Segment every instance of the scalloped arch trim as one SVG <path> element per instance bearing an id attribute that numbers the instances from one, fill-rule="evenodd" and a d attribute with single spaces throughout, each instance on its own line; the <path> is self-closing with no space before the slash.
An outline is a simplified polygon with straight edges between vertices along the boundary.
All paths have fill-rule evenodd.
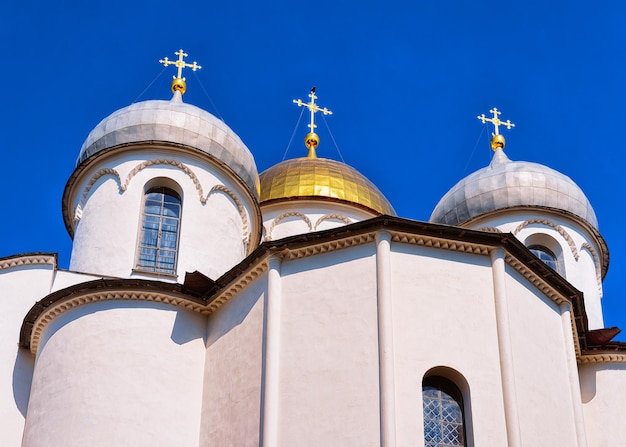
<path id="1" fill-rule="evenodd" d="M 267 234 L 266 240 L 272 240 L 272 235 L 273 231 L 277 224 L 286 218 L 291 217 L 298 217 L 306 223 L 310 231 L 312 232 L 313 226 L 309 218 L 305 215 L 296 211 L 284 213 L 274 219 L 271 224 L 269 230 Z"/>
<path id="2" fill-rule="evenodd" d="M 241 202 L 234 192 L 224 185 L 216 185 L 211 188 L 205 199 L 203 203 L 207 202 L 209 197 L 212 193 L 217 192 L 221 192 L 227 195 L 235 204 L 238 210 L 242 223 L 243 241 L 246 247 L 246 252 L 248 255 L 251 250 L 251 235 L 249 232 L 249 226 L 247 214 Z"/>
<path id="3" fill-rule="evenodd" d="M 352 223 L 350 219 L 342 215 L 336 214 L 328 214 L 319 218 L 316 222 L 313 229 L 317 230 L 320 224 L 325 221 L 328 220 L 338 220 L 348 225 Z"/>
<path id="4" fill-rule="evenodd" d="M 567 242 L 576 261 L 578 261 L 580 257 L 579 251 L 576 247 L 575 243 L 567 231 L 557 224 L 547 219 L 534 218 L 525 221 L 518 225 L 513 232 L 515 236 L 524 228 L 532 224 L 540 224 L 548 226 L 557 231 Z M 584 248 L 588 250 L 592 256 L 596 273 L 596 278 L 599 292 L 601 297 L 602 293 L 601 266 L 599 257 L 597 253 L 589 243 L 585 242 L 581 245 L 581 250 Z"/>

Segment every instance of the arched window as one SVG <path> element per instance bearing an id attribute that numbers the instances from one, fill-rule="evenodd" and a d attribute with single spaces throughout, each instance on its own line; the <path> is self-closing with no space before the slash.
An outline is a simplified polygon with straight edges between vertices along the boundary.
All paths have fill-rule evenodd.
<path id="1" fill-rule="evenodd" d="M 168 188 L 159 187 L 151 189 L 146 193 L 142 219 L 141 236 L 139 242 L 137 269 L 143 271 L 170 274 L 175 275 L 179 234 L 181 209 L 181 200 L 179 194 Z"/>
<path id="2" fill-rule="evenodd" d="M 545 247 L 540 245 L 532 245 L 527 248 L 545 264 L 550 267 L 554 270 L 558 272 L 558 265 L 557 258 L 552 251 Z"/>
<path id="3" fill-rule="evenodd" d="M 448 379 L 438 376 L 429 376 L 423 379 L 422 389 L 424 422 L 424 431 L 425 447 L 466 447 L 465 426 L 462 395 L 458 387 Z"/>

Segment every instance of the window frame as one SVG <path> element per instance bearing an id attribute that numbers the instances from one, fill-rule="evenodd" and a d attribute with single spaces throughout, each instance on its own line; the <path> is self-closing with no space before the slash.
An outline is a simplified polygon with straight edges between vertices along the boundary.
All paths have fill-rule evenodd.
<path id="1" fill-rule="evenodd" d="M 182 195 L 172 187 L 164 185 L 160 183 L 154 184 L 147 184 L 142 195 L 142 201 L 139 224 L 135 262 L 133 271 L 138 273 L 176 278 L 179 253 L 183 203 Z M 162 247 L 163 235 L 163 227 L 165 219 L 176 221 L 175 243 L 173 248 L 167 247 Z M 146 235 L 146 230 L 151 230 L 145 226 L 147 217 L 158 218 L 157 243 L 153 246 L 144 243 Z M 155 193 L 161 194 L 160 202 L 159 214 L 147 213 L 146 209 L 148 205 L 149 195 Z M 159 265 L 160 254 L 165 252 L 173 254 L 173 261 L 170 266 Z M 154 266 L 142 261 L 142 250 L 154 250 Z M 167 216 L 165 213 L 167 203 L 177 203 L 178 211 L 177 216 Z M 175 202 L 168 202 L 167 197 L 175 199 Z"/>
<path id="2" fill-rule="evenodd" d="M 440 398 L 442 393 L 449 397 L 453 401 L 455 402 L 461 414 L 462 445 L 459 446 L 466 447 L 474 446 L 471 440 L 472 435 L 471 426 L 471 416 L 469 413 L 469 403 L 465 394 L 455 381 L 443 375 L 435 374 L 425 375 L 422 381 L 422 409 L 424 436 L 424 445 L 437 447 L 444 446 L 451 446 L 451 444 L 447 444 L 442 440 L 435 442 L 429 442 L 426 440 L 427 432 L 427 422 L 433 422 L 433 419 L 427 418 L 425 411 L 426 398 L 425 393 L 427 387 L 430 389 L 435 388 L 440 394 Z M 440 424 L 445 423 L 441 419 Z"/>
<path id="3" fill-rule="evenodd" d="M 556 269 L 554 269 L 558 274 L 564 278 L 567 278 L 567 267 L 565 258 L 567 253 L 564 246 L 552 235 L 542 232 L 529 234 L 523 241 L 525 247 L 530 250 L 536 248 L 537 248 L 552 255 L 556 262 Z"/>
<path id="4" fill-rule="evenodd" d="M 558 258 L 552 250 L 545 246 L 540 244 L 532 244 L 527 246 L 528 250 L 539 259 L 546 265 L 551 268 L 558 273 L 560 273 L 560 267 Z M 543 255 L 550 259 L 544 259 Z"/>

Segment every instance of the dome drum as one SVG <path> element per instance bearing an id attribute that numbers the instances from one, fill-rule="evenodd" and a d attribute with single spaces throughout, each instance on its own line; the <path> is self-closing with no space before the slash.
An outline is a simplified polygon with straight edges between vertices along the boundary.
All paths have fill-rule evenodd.
<path id="1" fill-rule="evenodd" d="M 250 151 L 233 131 L 225 124 L 209 113 L 197 107 L 182 102 L 177 91 L 171 101 L 152 100 L 133 104 L 115 112 L 98 124 L 88 136 L 82 147 L 77 161 L 77 165 L 107 149 L 130 143 L 149 142 L 168 142 L 200 150 L 230 168 L 254 194 L 258 194 L 258 175 L 254 159 Z"/>

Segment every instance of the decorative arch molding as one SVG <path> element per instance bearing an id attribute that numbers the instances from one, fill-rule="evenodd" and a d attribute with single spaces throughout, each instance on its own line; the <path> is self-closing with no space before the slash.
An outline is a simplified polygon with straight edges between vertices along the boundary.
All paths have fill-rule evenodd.
<path id="1" fill-rule="evenodd" d="M 223 185 L 214 185 L 205 198 L 203 188 L 196 174 L 186 164 L 170 159 L 156 159 L 145 161 L 135 166 L 128 174 L 123 184 L 121 182 L 121 178 L 119 174 L 115 169 L 109 168 L 105 168 L 101 169 L 94 174 L 84 189 L 78 204 L 74 211 L 74 224 L 80 220 L 87 195 L 97 180 L 106 175 L 112 175 L 117 179 L 119 191 L 122 194 L 126 191 L 130 182 L 139 172 L 148 167 L 158 165 L 163 165 L 172 166 L 184 172 L 192 181 L 198 193 L 201 204 L 205 205 L 210 195 L 218 190 L 232 199 L 236 206 L 242 220 L 243 234 L 243 242 L 245 246 L 245 250 L 249 255 L 252 236 L 249 230 L 249 222 L 247 214 L 240 199 L 227 187 Z"/>
<path id="2" fill-rule="evenodd" d="M 502 232 L 499 228 L 493 227 L 482 227 L 477 230 L 477 231 L 481 231 L 495 233 L 502 233 Z"/>
<path id="3" fill-rule="evenodd" d="M 36 265 L 50 265 L 56 269 L 56 255 L 50 254 L 34 254 L 30 255 L 26 255 L 16 256 L 0 259 L 0 270 L 9 269 L 15 267 L 27 266 Z"/>
<path id="4" fill-rule="evenodd" d="M 268 232 L 266 240 L 272 240 L 272 234 L 274 229 L 278 223 L 286 218 L 291 217 L 300 217 L 307 225 L 310 231 L 312 232 L 313 226 L 309 218 L 305 215 L 296 211 L 284 213 L 274 219 L 271 224 Z"/>
<path id="5" fill-rule="evenodd" d="M 579 254 L 575 244 L 573 240 L 569 234 L 559 225 L 547 219 L 534 218 L 525 221 L 518 225 L 513 232 L 514 235 L 516 235 L 524 228 L 532 224 L 540 224 L 548 226 L 552 228 L 558 232 L 567 242 L 574 257 L 577 262 L 579 258 Z"/>
<path id="6" fill-rule="evenodd" d="M 348 225 L 352 223 L 352 221 L 347 217 L 337 214 L 326 214 L 328 215 L 321 216 L 316 222 L 314 226 L 314 230 L 317 230 L 318 226 L 324 221 L 329 220 L 338 220 Z"/>
<path id="7" fill-rule="evenodd" d="M 156 165 L 166 165 L 176 167 L 185 173 L 192 181 L 195 186 L 199 196 L 200 202 L 205 205 L 206 201 L 202 186 L 196 174 L 187 166 L 183 163 L 169 159 L 155 159 L 153 160 L 148 160 L 141 163 L 134 167 L 128 174 L 123 185 L 121 185 L 121 190 L 126 191 L 127 187 L 134 176 L 145 168 Z"/>
<path id="8" fill-rule="evenodd" d="M 117 181 L 118 189 L 121 194 L 125 190 L 122 188 L 120 175 L 115 169 L 109 168 L 104 168 L 99 170 L 92 176 L 87 184 L 84 189 L 78 204 L 74 211 L 74 224 L 81 219 L 82 215 L 82 211 L 87 197 L 91 189 L 98 180 L 104 176 L 109 175 L 113 176 Z"/>
<path id="9" fill-rule="evenodd" d="M 601 265 L 599 257 L 597 253 L 593 247 L 589 243 L 585 242 L 581 245 L 581 250 L 586 249 L 591 255 L 593 259 L 594 265 L 596 272 L 596 278 L 598 286 L 598 290 L 601 298 L 602 294 L 602 286 L 601 269 Z"/>
<path id="10" fill-rule="evenodd" d="M 249 226 L 247 214 L 245 209 L 242 203 L 239 199 L 234 192 L 224 185 L 214 185 L 208 193 L 206 197 L 202 202 L 203 204 L 207 202 L 209 197 L 216 192 L 221 192 L 228 196 L 235 204 L 238 210 L 240 217 L 242 221 L 242 230 L 243 242 L 246 248 L 246 253 L 249 253 L 250 249 L 251 235 L 249 231 Z"/>
<path id="11" fill-rule="evenodd" d="M 165 292 L 151 291 L 130 291 L 101 291 L 70 297 L 70 299 L 60 302 L 48 309 L 39 317 L 33 326 L 30 341 L 30 349 L 32 353 L 36 355 L 40 339 L 46 326 L 53 320 L 61 314 L 69 310 L 82 305 L 102 301 L 118 300 L 147 301 L 158 302 L 184 308 L 205 315 L 209 313 L 205 306 L 181 296 L 175 296 Z"/>
<path id="12" fill-rule="evenodd" d="M 211 314 L 267 270 L 268 266 L 267 260 L 263 260 L 247 272 L 239 277 L 239 279 L 224 290 L 221 295 L 209 303 L 204 302 L 200 299 L 174 290 L 157 290 L 152 287 L 148 290 L 129 288 L 124 288 L 122 284 L 113 288 L 107 288 L 107 280 L 98 280 L 92 281 L 99 290 L 88 291 L 82 290 L 76 293 L 67 293 L 69 289 L 80 285 L 70 286 L 70 288 L 54 292 L 40 301 L 29 311 L 23 324 L 20 335 L 20 346 L 30 350 L 32 354 L 37 355 L 38 347 L 43 333 L 48 324 L 60 315 L 69 310 L 86 304 L 107 301 L 141 301 L 161 303 L 182 308 L 206 316 Z M 116 280 L 125 282 L 130 280 Z"/>

